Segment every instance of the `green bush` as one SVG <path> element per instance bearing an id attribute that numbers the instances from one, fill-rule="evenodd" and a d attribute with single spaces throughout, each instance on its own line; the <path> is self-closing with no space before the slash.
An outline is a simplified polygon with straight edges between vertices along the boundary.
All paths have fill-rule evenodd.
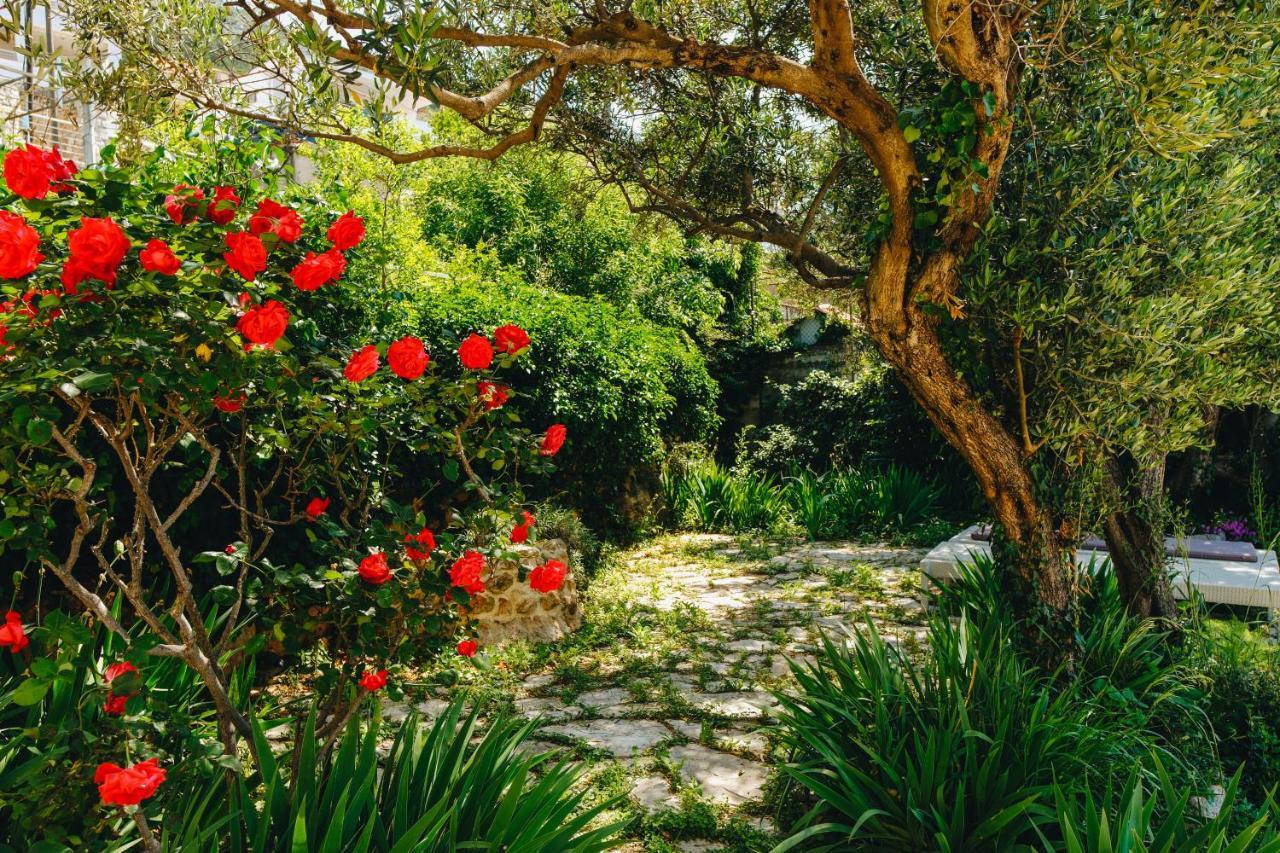
<path id="1" fill-rule="evenodd" d="M 328 755 L 316 747 L 314 714 L 308 719 L 293 772 L 272 758 L 263 758 L 260 789 L 242 781 L 233 807 L 244 828 L 244 835 L 232 835 L 230 850 L 257 853 L 283 853 L 300 850 L 335 850 L 363 853 L 412 850 L 424 853 L 448 853 L 461 849 L 484 849 L 531 853 L 553 850 L 569 853 L 594 853 L 610 849 L 621 825 L 596 820 L 617 802 L 608 799 L 587 808 L 576 765 L 547 753 L 535 754 L 522 749 L 537 722 L 498 718 L 482 732 L 478 728 L 478 710 L 464 711 L 464 699 L 455 700 L 428 728 L 413 713 L 405 720 L 384 759 L 379 756 L 380 731 L 376 719 L 362 730 L 358 720 L 352 719 Z M 262 756 L 272 755 L 262 727 L 255 720 L 255 736 Z"/>
<path id="2" fill-rule="evenodd" d="M 559 494 L 561 501 L 581 511 L 592 526 L 631 527 L 649 512 L 645 496 L 655 487 L 659 467 L 669 442 L 704 441 L 714 432 L 716 388 L 697 349 L 681 332 L 654 326 L 632 311 L 620 309 L 601 299 L 568 296 L 508 279 L 491 282 L 483 277 L 483 266 L 460 260 L 450 267 L 451 280 L 425 278 L 414 292 L 404 295 L 402 326 L 429 341 L 430 351 L 452 351 L 469 330 L 491 328 L 501 321 L 523 326 L 535 341 L 528 371 L 512 370 L 523 392 L 518 402 L 527 418 L 536 423 L 566 423 L 570 439 L 557 459 L 559 473 L 541 494 Z"/>

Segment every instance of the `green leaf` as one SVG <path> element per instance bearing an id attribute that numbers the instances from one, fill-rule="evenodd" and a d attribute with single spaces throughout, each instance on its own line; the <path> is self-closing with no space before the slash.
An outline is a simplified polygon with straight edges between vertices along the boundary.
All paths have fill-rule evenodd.
<path id="1" fill-rule="evenodd" d="M 27 423 L 26 432 L 27 438 L 33 445 L 41 446 L 49 442 L 52 437 L 53 429 L 53 425 L 48 421 L 42 418 L 34 418 Z"/>
<path id="2" fill-rule="evenodd" d="M 903 130 L 904 138 L 908 143 L 912 143 L 918 140 L 921 136 L 921 132 L 919 128 L 912 126 L 908 126 Z"/>
<path id="3" fill-rule="evenodd" d="M 37 704 L 42 701 L 52 682 L 33 678 L 24 680 L 13 692 L 11 696 L 13 703 L 22 706 L 29 706 Z"/>

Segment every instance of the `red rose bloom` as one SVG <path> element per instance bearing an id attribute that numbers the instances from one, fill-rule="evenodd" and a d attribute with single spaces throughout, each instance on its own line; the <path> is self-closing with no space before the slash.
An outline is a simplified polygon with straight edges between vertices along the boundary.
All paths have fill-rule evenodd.
<path id="1" fill-rule="evenodd" d="M 297 212 L 271 199 L 264 199 L 257 207 L 249 222 L 250 231 L 254 234 L 273 233 L 281 242 L 293 243 L 301 236 L 303 221 Z"/>
<path id="2" fill-rule="evenodd" d="M 138 673 L 139 671 L 132 663 L 125 661 L 112 664 L 107 667 L 104 673 L 104 681 L 109 684 L 116 678 L 127 673 Z"/>
<path id="3" fill-rule="evenodd" d="M 344 369 L 344 377 L 351 382 L 361 382 L 375 373 L 379 365 L 379 354 L 375 346 L 369 345 L 353 353 Z"/>
<path id="4" fill-rule="evenodd" d="M 230 186 L 219 186 L 214 188 L 212 198 L 206 209 L 206 215 L 208 219 L 219 225 L 226 225 L 234 219 L 241 201 L 234 188 Z"/>
<path id="5" fill-rule="evenodd" d="M 471 658 L 477 653 L 478 647 L 476 640 L 472 639 L 466 639 L 458 643 L 456 647 L 457 654 L 464 657 Z"/>
<path id="6" fill-rule="evenodd" d="M 518 352 L 530 345 L 530 337 L 521 327 L 514 325 L 504 325 L 496 329 L 494 333 L 494 342 L 498 351 L 509 354 Z"/>
<path id="7" fill-rule="evenodd" d="M 28 199 L 42 199 L 46 197 L 51 187 L 52 174 L 44 150 L 28 143 L 25 147 L 18 147 L 11 150 L 5 155 L 3 167 L 5 180 L 10 190 L 19 196 Z"/>
<path id="8" fill-rule="evenodd" d="M 11 610 L 6 613 L 4 625 L 0 625 L 0 647 L 7 646 L 11 652 L 16 654 L 26 648 L 30 642 L 24 630 L 21 614 L 16 611 Z"/>
<path id="9" fill-rule="evenodd" d="M 416 534 L 405 534 L 406 553 L 410 560 L 417 562 L 426 561 L 430 556 L 430 552 L 436 548 L 436 543 L 432 531 L 424 527 Z"/>
<path id="10" fill-rule="evenodd" d="M 200 188 L 180 183 L 173 188 L 173 192 L 165 197 L 163 206 L 172 221 L 177 225 L 183 225 L 194 220 L 201 201 L 206 197 Z"/>
<path id="11" fill-rule="evenodd" d="M 305 513 L 310 521 L 314 521 L 326 513 L 330 503 L 330 498 L 313 497 L 308 503 L 305 509 Z"/>
<path id="12" fill-rule="evenodd" d="M 420 377 L 431 360 L 426 352 L 422 341 L 416 337 L 406 336 L 392 343 L 388 349 L 387 356 L 388 363 L 391 369 L 395 374 L 403 379 L 412 381 Z"/>
<path id="13" fill-rule="evenodd" d="M 365 227 L 362 218 L 356 215 L 351 211 L 347 211 L 332 223 L 325 235 L 337 251 L 345 251 L 355 247 L 362 242 L 365 237 Z"/>
<path id="14" fill-rule="evenodd" d="M 465 552 L 463 556 L 454 562 L 449 571 L 450 582 L 454 585 L 460 587 L 472 595 L 484 592 L 485 586 L 481 576 L 485 568 L 484 558 L 481 553 L 472 550 Z"/>
<path id="15" fill-rule="evenodd" d="M 458 352 L 463 367 L 469 369 L 487 369 L 492 363 L 494 354 L 492 346 L 486 337 L 476 334 L 472 334 L 461 343 Z"/>
<path id="16" fill-rule="evenodd" d="M 270 300 L 264 304 L 251 307 L 238 319 L 236 327 L 241 336 L 250 343 L 271 348 L 284 333 L 287 328 L 290 317 L 287 308 L 281 303 L 275 300 Z"/>
<path id="17" fill-rule="evenodd" d="M 385 687 L 388 677 L 388 671 L 384 669 L 374 672 L 367 672 L 359 679 L 359 683 L 362 689 L 371 693 Z"/>
<path id="18" fill-rule="evenodd" d="M 523 510 L 523 523 L 514 527 L 510 534 L 510 541 L 514 544 L 522 544 L 527 541 L 529 536 L 531 527 L 535 524 L 536 519 L 529 511 Z"/>
<path id="19" fill-rule="evenodd" d="M 391 577 L 391 572 L 385 556 L 382 552 L 376 552 L 364 558 L 360 563 L 358 569 L 359 576 L 368 583 L 375 585 L 380 585 L 388 581 Z"/>
<path id="20" fill-rule="evenodd" d="M 94 781 L 97 785 L 103 802 L 110 805 L 133 806 L 150 797 L 165 779 L 166 771 L 158 766 L 157 759 L 152 758 L 124 768 L 112 763 L 100 764 L 94 774 Z"/>
<path id="21" fill-rule="evenodd" d="M 108 217 L 99 218 L 81 217 L 81 226 L 68 234 L 69 263 L 83 278 L 94 278 L 114 286 L 117 269 L 130 249 L 130 241 L 120 226 Z"/>
<path id="22" fill-rule="evenodd" d="M 318 254 L 309 251 L 304 259 L 291 270 L 291 276 L 296 286 L 302 291 L 313 291 L 332 281 L 336 281 L 345 269 L 345 260 L 341 254 L 333 250 Z"/>
<path id="23" fill-rule="evenodd" d="M 223 255 L 228 267 L 248 281 L 253 281 L 257 273 L 267 269 L 267 253 L 264 245 L 258 237 L 248 232 L 235 232 L 226 235 L 225 240 L 229 251 Z"/>
<path id="24" fill-rule="evenodd" d="M 122 716 L 126 713 L 127 704 L 132 695 L 109 695 L 105 700 L 103 706 L 103 710 L 105 714 L 113 716 Z"/>
<path id="25" fill-rule="evenodd" d="M 539 454 L 543 456 L 554 456 L 559 452 L 565 441 L 567 434 L 566 427 L 562 424 L 554 424 L 548 428 L 540 445 Z"/>
<path id="26" fill-rule="evenodd" d="M 567 572 L 566 564 L 556 560 L 548 560 L 547 562 L 534 568 L 528 578 L 529 587 L 541 593 L 549 593 L 560 589 L 564 582 Z"/>
<path id="27" fill-rule="evenodd" d="M 56 145 L 50 151 L 45 153 L 46 165 L 51 178 L 56 182 L 51 185 L 51 189 L 55 192 L 61 194 L 73 192 L 75 188 L 67 182 L 78 173 L 78 168 L 74 162 L 61 156 Z"/>
<path id="28" fill-rule="evenodd" d="M 39 252 L 39 234 L 26 221 L 21 215 L 5 210 L 0 210 L 0 278 L 7 279 L 21 278 L 33 272 L 44 256 Z"/>
<path id="29" fill-rule="evenodd" d="M 181 267 L 181 262 L 165 241 L 158 239 L 151 239 L 140 253 L 139 258 L 144 269 L 166 275 L 175 275 Z"/>
<path id="30" fill-rule="evenodd" d="M 236 396 L 215 394 L 212 399 L 213 405 L 219 410 L 226 413 L 235 413 L 240 411 L 247 400 L 246 394 L 242 392 Z"/>
<path id="31" fill-rule="evenodd" d="M 499 408 L 509 400 L 509 388 L 503 385 L 481 380 L 477 385 L 477 395 L 487 410 L 493 410 Z"/>

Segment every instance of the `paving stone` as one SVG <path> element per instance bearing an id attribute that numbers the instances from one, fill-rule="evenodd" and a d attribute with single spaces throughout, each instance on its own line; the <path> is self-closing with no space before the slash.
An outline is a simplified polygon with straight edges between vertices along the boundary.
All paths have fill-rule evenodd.
<path id="1" fill-rule="evenodd" d="M 527 676 L 522 682 L 522 686 L 526 691 L 535 692 L 542 690 L 553 685 L 556 681 L 556 676 L 551 673 L 544 673 Z"/>
<path id="2" fill-rule="evenodd" d="M 605 708 L 600 708 L 596 712 L 601 718 L 633 718 L 650 717 L 656 715 L 663 709 L 658 703 L 645 702 L 643 703 L 625 703 Z"/>
<path id="3" fill-rule="evenodd" d="M 761 691 L 712 693 L 689 697 L 695 706 L 710 713 L 725 717 L 744 719 L 758 719 L 769 715 L 779 704 L 776 698 L 771 694 Z"/>
<path id="4" fill-rule="evenodd" d="M 687 839 L 676 842 L 676 849 L 684 853 L 707 853 L 723 849 L 723 845 L 717 842 L 699 839 Z"/>
<path id="5" fill-rule="evenodd" d="M 530 719 L 540 717 L 549 721 L 557 721 L 577 718 L 581 713 L 581 709 L 574 706 L 568 706 L 556 698 L 528 698 L 514 701 L 515 707 L 520 716 Z"/>
<path id="6" fill-rule="evenodd" d="M 700 722 L 677 719 L 668 719 L 665 723 L 669 726 L 678 734 L 683 736 L 692 741 L 697 741 L 701 737 L 702 725 Z"/>
<path id="7" fill-rule="evenodd" d="M 674 795 L 667 780 L 663 777 L 654 775 L 640 777 L 632 784 L 631 797 L 647 812 L 652 813 L 661 809 L 667 809 L 677 807 L 680 799 Z"/>
<path id="8" fill-rule="evenodd" d="M 770 651 L 777 647 L 775 644 L 767 640 L 759 639 L 741 639 L 725 644 L 724 648 L 730 651 L 737 652 L 751 652 L 756 653 Z"/>
<path id="9" fill-rule="evenodd" d="M 576 698 L 575 703 L 586 707 L 603 708 L 612 706 L 631 701 L 632 697 L 631 692 L 623 688 L 606 688 L 582 693 Z"/>
<path id="10" fill-rule="evenodd" d="M 765 756 L 769 747 L 769 742 L 765 733 L 760 730 L 749 730 L 731 729 L 718 733 L 716 740 L 717 745 L 740 752 L 746 752 L 759 758 Z"/>
<path id="11" fill-rule="evenodd" d="M 629 757 L 635 752 L 647 751 L 658 743 L 671 737 L 670 731 L 658 722 L 646 720 L 597 719 L 571 722 L 543 727 L 542 732 L 582 741 L 594 748 L 604 750 L 619 758 Z"/>
<path id="12" fill-rule="evenodd" d="M 678 766 L 683 777 L 698 783 L 706 797 L 714 801 L 734 805 L 759 797 L 769 774 L 766 766 L 758 762 L 696 744 L 672 747 L 669 754 L 672 761 Z"/>
<path id="13" fill-rule="evenodd" d="M 437 717 L 444 713 L 449 707 L 451 703 L 442 699 L 427 699 L 418 703 L 414 707 L 424 718 L 431 719 Z"/>

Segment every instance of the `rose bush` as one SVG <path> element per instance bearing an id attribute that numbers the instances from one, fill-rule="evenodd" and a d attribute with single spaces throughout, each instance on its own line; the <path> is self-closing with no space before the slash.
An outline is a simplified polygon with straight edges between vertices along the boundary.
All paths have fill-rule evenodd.
<path id="1" fill-rule="evenodd" d="M 58 156 L 27 146 L 4 157 L 9 194 L 0 221 L 0 557 L 14 569 L 16 607 L 0 629 L 0 643 L 18 677 L 12 701 L 34 706 L 80 670 L 46 664 L 67 649 L 47 598 L 36 604 L 44 575 L 65 590 L 59 602 L 99 623 L 116 638 L 121 656 L 101 678 L 99 725 L 125 727 L 108 743 L 128 748 L 93 775 L 105 804 L 129 808 L 145 846 L 154 847 L 145 812 L 165 799 L 165 774 L 192 757 L 172 753 L 152 727 L 133 725 L 154 713 L 157 702 L 141 685 L 158 661 L 183 662 L 213 710 L 223 769 L 234 768 L 242 749 L 259 753 L 235 679 L 257 656 L 272 670 L 307 656 L 307 678 L 327 722 L 317 734 L 330 742 L 371 691 L 395 687 L 395 665 L 449 649 L 470 657 L 478 650 L 466 623 L 469 596 L 483 589 L 486 566 L 510 549 L 523 495 L 517 476 L 544 474 L 566 437 L 562 426 L 529 430 L 507 403 L 519 394 L 494 376 L 536 353 L 537 342 L 512 323 L 467 329 L 456 349 L 430 352 L 419 337 L 345 323 L 364 293 L 343 278 L 348 254 L 358 253 L 366 230 L 359 217 L 307 198 L 284 198 L 247 157 L 206 174 L 178 167 L 159 151 L 134 169 L 105 164 L 78 172 Z M 525 513 L 524 540 L 534 523 Z"/>

